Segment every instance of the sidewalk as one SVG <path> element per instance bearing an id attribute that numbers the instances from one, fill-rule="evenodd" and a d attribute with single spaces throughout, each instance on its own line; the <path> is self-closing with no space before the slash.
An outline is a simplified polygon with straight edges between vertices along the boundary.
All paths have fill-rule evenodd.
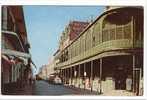
<path id="1" fill-rule="evenodd" d="M 102 94 L 102 96 L 134 96 L 136 95 L 131 92 L 129 92 L 125 90 L 111 90 L 113 91 L 104 92 L 106 93 Z"/>
<path id="2" fill-rule="evenodd" d="M 1 94 L 6 95 L 32 95 L 33 87 L 33 85 L 25 85 L 24 87 L 20 88 L 19 88 L 17 84 L 9 84 L 5 90 L 5 92 Z"/>
<path id="3" fill-rule="evenodd" d="M 71 89 L 75 91 L 75 94 L 80 95 L 89 95 L 102 96 L 136 96 L 131 92 L 129 92 L 125 90 L 114 90 L 108 91 L 104 93 L 100 94 L 98 92 L 94 91 L 92 91 L 85 89 L 72 86 L 70 86 L 66 85 L 68 86 L 64 85 L 66 87 Z"/>
<path id="4" fill-rule="evenodd" d="M 70 88 L 70 89 L 74 90 L 76 95 L 100 95 L 95 91 L 93 91 L 85 89 L 72 86 L 70 86 L 66 85 L 68 86 L 64 85 L 66 88 Z"/>

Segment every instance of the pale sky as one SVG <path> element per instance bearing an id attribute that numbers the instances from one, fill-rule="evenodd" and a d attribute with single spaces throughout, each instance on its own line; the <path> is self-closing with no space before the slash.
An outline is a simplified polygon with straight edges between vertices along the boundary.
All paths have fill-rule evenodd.
<path id="1" fill-rule="evenodd" d="M 43 65 L 48 64 L 49 60 L 52 59 L 53 54 L 55 53 L 58 48 L 60 36 L 66 25 L 68 25 L 69 21 L 75 20 L 80 21 L 90 21 L 91 17 L 93 17 L 93 19 L 97 18 L 103 11 L 105 8 L 106 7 L 98 6 L 24 6 L 23 9 L 24 9 L 24 13 L 25 21 L 28 37 L 31 47 L 30 52 L 32 56 L 32 59 L 37 66 L 37 71 L 38 73 L 38 69 Z"/>

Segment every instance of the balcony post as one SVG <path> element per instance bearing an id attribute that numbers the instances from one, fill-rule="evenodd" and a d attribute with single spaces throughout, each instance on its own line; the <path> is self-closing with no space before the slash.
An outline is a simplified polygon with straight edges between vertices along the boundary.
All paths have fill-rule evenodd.
<path id="1" fill-rule="evenodd" d="M 79 89 L 80 87 L 80 63 L 79 66 L 79 75 L 78 73 L 79 77 Z"/>
<path id="2" fill-rule="evenodd" d="M 72 85 L 72 68 L 73 67 L 69 68 L 70 72 L 70 85 Z"/>
<path id="3" fill-rule="evenodd" d="M 100 92 L 99 90 L 100 95 L 102 92 L 102 81 L 101 83 L 102 79 L 102 67 L 103 61 L 102 63 L 102 58 L 100 58 L 100 84 L 99 82 L 100 86 Z"/>
<path id="4" fill-rule="evenodd" d="M 85 89 L 86 77 L 86 72 L 85 71 L 86 71 L 85 67 L 87 66 L 85 64 L 87 63 L 84 63 L 84 90 Z"/>
<path id="5" fill-rule="evenodd" d="M 91 62 L 91 79 L 90 77 L 91 81 L 90 80 L 91 83 L 91 92 L 93 89 L 93 59 Z"/>
<path id="6" fill-rule="evenodd" d="M 65 67 L 65 85 L 67 82 L 67 69 Z"/>
<path id="7" fill-rule="evenodd" d="M 133 92 L 135 92 L 135 55 L 132 56 L 133 62 L 133 83 L 132 84 L 133 88 Z"/>

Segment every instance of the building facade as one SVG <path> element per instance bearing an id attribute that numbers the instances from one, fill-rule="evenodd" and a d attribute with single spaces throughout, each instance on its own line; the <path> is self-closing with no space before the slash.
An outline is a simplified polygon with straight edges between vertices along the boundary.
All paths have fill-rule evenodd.
<path id="1" fill-rule="evenodd" d="M 24 87 L 28 84 L 29 84 L 29 81 L 32 77 L 31 62 L 32 64 L 31 56 L 29 52 L 30 45 L 27 38 L 27 34 L 26 30 L 24 17 L 23 10 L 22 6 L 2 6 L 2 28 L 1 33 L 2 31 L 1 37 L 2 35 L 1 53 L 1 79 L 2 87 L 1 85 L 2 94 L 9 94 L 14 92 L 15 94 L 15 90 L 20 89 Z"/>
<path id="2" fill-rule="evenodd" d="M 103 93 L 114 90 L 123 90 L 130 91 L 136 95 L 143 95 L 143 84 L 142 86 L 143 80 L 143 33 L 143 8 L 139 7 L 107 7 L 103 14 L 102 14 L 79 34 L 67 47 L 60 51 L 58 55 L 56 55 L 59 61 L 55 68 L 56 70 L 60 70 L 60 76 L 62 77 L 65 84 L 73 85 L 76 87 L 88 89 L 92 91 L 98 91 L 99 93 Z M 66 59 L 61 55 L 66 54 Z"/>
<path id="3" fill-rule="evenodd" d="M 38 76 L 42 79 L 45 80 L 47 80 L 48 76 L 48 65 L 42 65 L 42 66 L 39 70 Z"/>
<path id="4" fill-rule="evenodd" d="M 82 31 L 87 27 L 89 23 L 88 22 L 76 21 L 71 21 L 66 27 L 65 29 L 62 33 L 60 40 L 59 49 L 62 50 L 68 46 Z"/>

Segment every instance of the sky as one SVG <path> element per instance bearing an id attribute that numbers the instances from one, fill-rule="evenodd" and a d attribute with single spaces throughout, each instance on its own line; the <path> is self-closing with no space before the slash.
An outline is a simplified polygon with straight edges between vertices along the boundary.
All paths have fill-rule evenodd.
<path id="1" fill-rule="evenodd" d="M 26 26 L 27 33 L 28 35 L 28 39 L 31 46 L 30 50 L 31 56 L 32 54 L 32 59 L 36 65 L 37 66 L 37 70 L 34 70 L 34 73 L 37 73 L 40 67 L 42 67 L 42 65 L 48 64 L 51 59 L 52 59 L 53 55 L 56 51 L 58 49 L 59 41 L 61 34 L 70 21 L 76 20 L 77 21 L 90 21 L 92 17 L 94 19 L 96 18 L 102 13 L 105 8 L 106 7 L 98 6 L 46 6 L 26 5 L 28 6 L 23 6 L 25 22 Z"/>

